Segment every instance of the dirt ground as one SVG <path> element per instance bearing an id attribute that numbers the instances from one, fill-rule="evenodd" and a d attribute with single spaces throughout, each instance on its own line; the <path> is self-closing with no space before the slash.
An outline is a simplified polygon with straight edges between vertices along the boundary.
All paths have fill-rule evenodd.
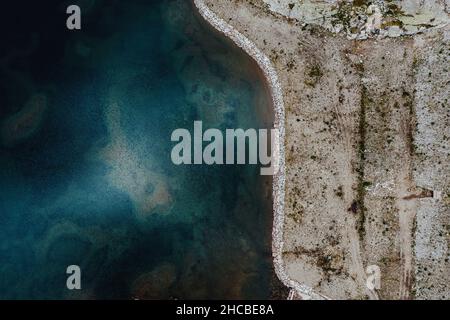
<path id="1" fill-rule="evenodd" d="M 450 217 L 450 132 L 449 77 L 450 31 L 448 26 L 409 36 L 351 40 L 343 33 L 334 33 L 320 26 L 305 23 L 271 11 L 264 0 L 205 0 L 210 9 L 257 45 L 272 60 L 282 86 L 286 115 L 285 123 L 286 183 L 283 261 L 289 277 L 323 295 L 336 299 L 450 299 L 450 267 L 449 263 Z M 367 287 L 367 267 L 376 265 L 381 269 L 381 288 L 372 290 Z"/>

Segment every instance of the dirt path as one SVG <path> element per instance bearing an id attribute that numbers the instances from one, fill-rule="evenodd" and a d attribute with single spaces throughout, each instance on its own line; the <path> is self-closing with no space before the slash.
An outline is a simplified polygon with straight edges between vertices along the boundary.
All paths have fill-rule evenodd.
<path id="1" fill-rule="evenodd" d="M 413 242 L 413 234 L 414 222 L 416 214 L 416 204 L 417 200 L 410 195 L 415 192 L 415 186 L 412 177 L 412 168 L 411 157 L 409 153 L 405 151 L 404 165 L 399 168 L 395 192 L 397 197 L 396 204 L 398 210 L 399 226 L 400 251 L 401 267 L 401 274 L 399 294 L 399 299 L 410 299 L 413 280 Z M 405 116 L 402 122 L 402 127 L 400 131 L 405 150 L 409 149 L 411 133 L 411 118 Z"/>
<path id="2" fill-rule="evenodd" d="M 411 299 L 410 293 L 412 284 L 413 259 L 412 258 L 412 232 L 416 211 L 416 200 L 412 199 L 402 199 L 407 196 L 411 185 L 411 181 L 407 170 L 403 169 L 400 178 L 397 189 L 397 204 L 399 217 L 400 235 L 399 233 L 400 243 L 400 251 L 401 265 L 402 269 L 399 294 L 401 299 Z"/>
<path id="3" fill-rule="evenodd" d="M 351 120 L 347 112 L 342 112 L 337 108 L 335 108 L 338 122 L 338 127 L 342 135 L 342 141 L 345 152 L 345 162 L 342 168 L 341 174 L 342 174 L 341 180 L 344 193 L 344 200 L 348 205 L 350 207 L 354 201 L 354 192 L 353 187 L 355 178 L 352 171 L 351 160 L 355 157 L 354 147 L 352 144 L 352 133 L 348 131 L 352 128 Z M 364 267 L 361 250 L 361 245 L 357 225 L 357 216 L 351 215 L 347 212 L 342 213 L 348 216 L 348 222 L 346 223 L 344 233 L 349 243 L 352 270 L 356 275 L 356 280 L 359 287 L 364 288 L 370 299 L 374 300 L 379 299 L 378 294 L 373 290 L 369 290 L 366 286 L 366 281 L 367 279 Z"/>

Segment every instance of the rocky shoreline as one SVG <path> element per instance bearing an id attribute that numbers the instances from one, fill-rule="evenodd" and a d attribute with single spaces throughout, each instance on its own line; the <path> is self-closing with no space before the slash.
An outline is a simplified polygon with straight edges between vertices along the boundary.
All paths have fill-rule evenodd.
<path id="1" fill-rule="evenodd" d="M 284 285 L 294 289 L 304 299 L 323 299 L 324 297 L 313 292 L 311 288 L 290 279 L 285 270 L 282 258 L 283 238 L 285 183 L 285 171 L 284 142 L 285 131 L 284 122 L 285 116 L 283 98 L 280 85 L 277 74 L 268 57 L 261 51 L 247 38 L 211 11 L 203 0 L 194 0 L 194 4 L 204 19 L 208 21 L 214 28 L 221 32 L 241 48 L 254 59 L 262 70 L 270 88 L 274 111 L 274 127 L 279 133 L 278 146 L 272 160 L 278 164 L 279 169 L 273 178 L 273 208 L 274 218 L 272 234 L 272 249 L 274 261 L 275 271 L 277 275 Z"/>

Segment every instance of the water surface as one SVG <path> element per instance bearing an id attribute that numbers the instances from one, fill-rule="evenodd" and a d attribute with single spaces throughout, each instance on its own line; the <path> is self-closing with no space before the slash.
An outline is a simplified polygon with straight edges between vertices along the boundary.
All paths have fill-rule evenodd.
<path id="1" fill-rule="evenodd" d="M 271 179 L 260 177 L 258 166 L 174 166 L 170 160 L 170 133 L 177 128 L 193 129 L 193 120 L 202 120 L 204 128 L 270 128 L 271 108 L 264 83 L 251 59 L 204 23 L 187 1 L 113 1 L 79 1 L 82 11 L 82 31 L 68 31 L 65 27 L 65 8 L 70 4 L 59 1 L 33 2 L 17 1 L 2 12 L 2 41 L 0 55 L 0 298 L 24 299 L 113 298 L 269 298 L 273 290 L 271 284 L 273 277 L 270 244 L 272 218 Z M 82 268 L 82 291 L 66 290 L 66 267 L 73 263 Z"/>

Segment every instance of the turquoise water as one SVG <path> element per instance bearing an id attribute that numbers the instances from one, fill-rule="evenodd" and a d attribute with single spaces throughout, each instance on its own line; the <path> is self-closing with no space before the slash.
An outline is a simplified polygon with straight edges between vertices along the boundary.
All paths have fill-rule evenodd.
<path id="1" fill-rule="evenodd" d="M 0 298 L 63 299 L 246 298 L 269 298 L 273 292 L 272 283 L 273 278 L 270 243 L 272 217 L 271 202 L 271 179 L 259 176 L 259 166 L 174 166 L 170 159 L 172 131 L 177 128 L 193 129 L 193 120 L 202 120 L 204 128 L 269 128 L 271 124 L 271 108 L 264 84 L 253 61 L 202 21 L 188 1 L 81 1 L 82 31 L 65 30 L 65 6 L 59 0 L 36 4 L 24 14 L 20 1 L 8 10 L 8 16 L 2 17 L 2 40 L 0 61 L 0 130 Z M 82 291 L 66 289 L 66 268 L 74 263 L 82 269 Z"/>

